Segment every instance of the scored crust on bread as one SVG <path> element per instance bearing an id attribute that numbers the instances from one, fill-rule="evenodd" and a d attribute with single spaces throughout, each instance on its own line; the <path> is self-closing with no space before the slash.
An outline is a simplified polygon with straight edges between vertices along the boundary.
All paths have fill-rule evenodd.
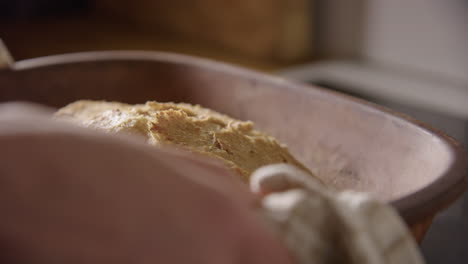
<path id="1" fill-rule="evenodd" d="M 252 122 L 237 120 L 209 109 L 204 108 L 197 105 L 183 104 L 150 102 L 135 105 L 113 102 L 81 100 L 70 104 L 60 109 L 54 116 L 58 119 L 65 119 L 86 127 L 90 127 L 112 133 L 123 133 L 143 136 L 149 144 L 158 145 L 170 145 L 222 160 L 227 166 L 239 174 L 246 183 L 254 170 L 265 165 L 280 163 L 288 163 L 308 172 L 312 175 L 310 171 L 293 157 L 284 145 L 280 144 L 276 139 L 254 129 Z"/>

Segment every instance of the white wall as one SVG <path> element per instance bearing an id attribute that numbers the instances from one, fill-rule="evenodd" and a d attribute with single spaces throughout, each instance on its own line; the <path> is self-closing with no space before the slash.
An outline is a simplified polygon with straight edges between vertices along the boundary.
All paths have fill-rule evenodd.
<path id="1" fill-rule="evenodd" d="M 429 78 L 438 78 L 444 81 L 450 81 L 455 85 L 468 87 L 468 0 L 354 0 L 350 1 L 340 0 L 317 0 L 320 10 L 318 17 L 318 52 L 329 58 L 365 58 L 395 70 L 412 71 L 417 74 L 427 74 Z"/>
<path id="2" fill-rule="evenodd" d="M 468 0 L 367 0 L 367 20 L 362 49 L 363 55 L 371 60 L 384 63 L 411 68 L 433 74 L 444 76 L 455 82 L 462 82 L 468 85 Z"/>

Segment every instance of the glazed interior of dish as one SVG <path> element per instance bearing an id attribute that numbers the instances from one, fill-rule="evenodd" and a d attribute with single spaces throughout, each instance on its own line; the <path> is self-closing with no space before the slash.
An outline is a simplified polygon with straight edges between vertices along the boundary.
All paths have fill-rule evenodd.
<path id="1" fill-rule="evenodd" d="M 201 105 L 241 120 L 252 120 L 260 131 L 264 131 L 287 145 L 292 155 L 317 175 L 327 175 L 323 180 L 328 184 L 342 188 L 371 192 L 382 200 L 395 201 L 421 190 L 442 177 L 453 167 L 455 155 L 449 141 L 404 119 L 357 100 L 264 75 L 224 65 L 182 56 L 159 53 L 133 52 L 112 53 L 100 52 L 53 57 L 16 63 L 14 71 L 0 72 L 0 97 L 1 101 L 26 100 L 61 108 L 74 101 L 82 99 L 119 101 L 129 103 L 143 103 L 149 100 L 184 102 Z M 459 173 L 422 196 L 418 196 L 418 201 L 408 206 L 406 213 L 412 213 L 419 202 L 431 200 L 433 206 L 449 186 L 456 187 L 453 183 L 462 177 Z M 440 201 L 440 206 L 457 195 L 450 195 Z M 461 187 L 455 192 L 460 193 Z"/>

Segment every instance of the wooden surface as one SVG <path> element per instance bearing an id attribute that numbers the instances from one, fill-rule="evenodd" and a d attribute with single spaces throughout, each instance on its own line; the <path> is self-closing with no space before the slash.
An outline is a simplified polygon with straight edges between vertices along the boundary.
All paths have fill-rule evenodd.
<path id="1" fill-rule="evenodd" d="M 222 47 L 239 54 L 262 59 L 274 59 L 284 61 L 292 61 L 307 58 L 310 54 L 312 46 L 312 0 L 195 0 L 183 0 L 161 1 L 147 0 L 96 0 L 99 12 L 108 13 L 131 21 L 143 29 L 157 33 L 167 31 L 187 40 L 202 41 L 214 47 Z"/>
<path id="2" fill-rule="evenodd" d="M 226 49 L 216 48 L 196 42 L 188 41 L 171 36 L 142 31 L 133 26 L 103 17 L 92 16 L 74 18 L 34 21 L 12 24 L 0 23 L 0 35 L 10 50 L 14 58 L 18 60 L 58 54 L 85 51 L 108 50 L 139 50 L 166 51 L 205 57 L 263 71 L 275 71 L 290 64 L 282 63 L 266 59 L 257 59 L 247 56 L 242 56 Z"/>

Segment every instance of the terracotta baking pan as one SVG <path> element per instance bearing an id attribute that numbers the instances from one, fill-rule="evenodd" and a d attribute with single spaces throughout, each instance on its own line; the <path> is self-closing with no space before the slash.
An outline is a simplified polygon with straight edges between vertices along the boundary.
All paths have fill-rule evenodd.
<path id="1" fill-rule="evenodd" d="M 7 65 L 0 72 L 0 101 L 26 100 L 56 107 L 62 106 L 79 99 L 93 99 L 114 100 L 132 103 L 140 103 L 150 100 L 197 103 L 241 119 L 253 120 L 259 129 L 263 129 L 287 144 L 292 152 L 307 166 L 327 182 L 338 187 L 370 192 L 380 199 L 390 202 L 399 212 L 411 227 L 416 237 L 420 240 L 430 224 L 432 217 L 458 198 L 467 186 L 468 163 L 465 154 L 457 142 L 440 132 L 410 118 L 364 101 L 341 94 L 310 86 L 207 60 L 173 54 L 153 52 L 97 52 L 61 55 L 21 61 Z"/>

